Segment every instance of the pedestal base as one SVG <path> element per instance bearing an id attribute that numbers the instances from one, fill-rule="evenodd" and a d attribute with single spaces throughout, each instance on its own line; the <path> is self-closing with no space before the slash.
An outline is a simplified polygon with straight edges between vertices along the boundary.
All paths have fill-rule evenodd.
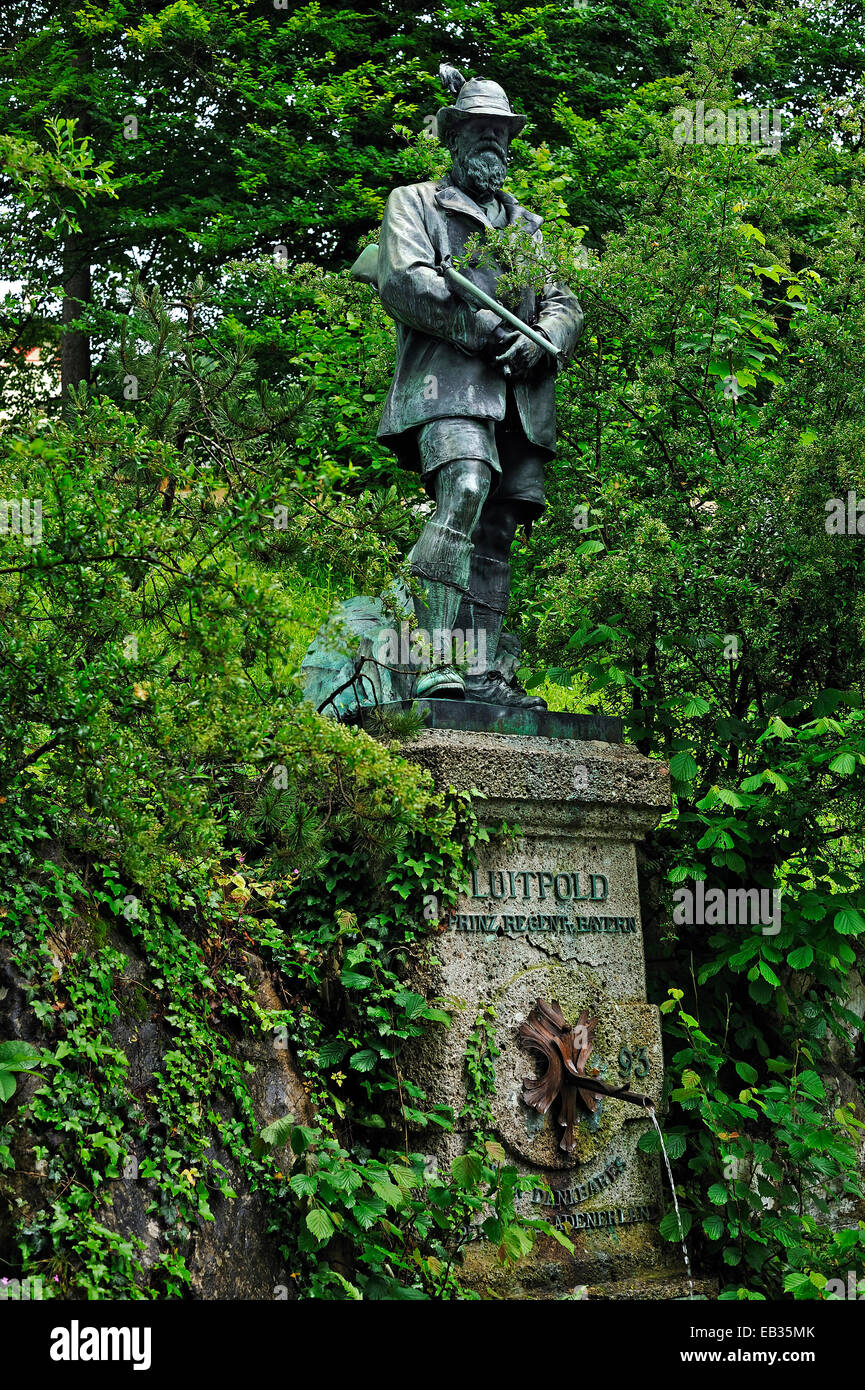
<path id="1" fill-rule="evenodd" d="M 604 1096 L 592 1112 L 580 1102 L 572 1152 L 563 1151 L 557 1100 L 545 1116 L 526 1103 L 523 1079 L 538 1077 L 543 1066 L 520 1043 L 519 1028 L 539 1000 L 557 1001 L 570 1026 L 582 1016 L 596 1020 L 583 1070 L 616 1087 L 626 1083 L 660 1104 L 663 1070 L 659 1012 L 645 1000 L 645 970 L 634 842 L 655 824 L 670 801 L 667 768 L 620 743 L 433 728 L 405 746 L 403 755 L 428 767 L 438 785 L 473 789 L 482 823 L 492 832 L 504 820 L 519 833 L 484 844 L 463 895 L 452 910 L 440 912 L 439 934 L 417 988 L 457 1004 L 452 1028 L 429 1035 L 408 1059 L 412 1077 L 424 1087 L 428 1102 L 450 1107 L 457 1118 L 454 1132 L 423 1141 L 437 1161 L 448 1164 L 464 1147 L 476 1122 L 467 1114 L 466 1054 L 479 1017 L 491 1008 L 495 1043 L 495 1088 L 490 1100 L 493 1133 L 519 1171 L 538 1178 L 538 1187 L 519 1198 L 525 1214 L 542 1217 L 574 1241 L 573 1256 L 546 1235 L 516 1270 L 502 1269 L 493 1250 L 471 1245 L 462 1276 L 465 1282 L 503 1297 L 542 1298 L 563 1296 L 575 1285 L 605 1286 L 679 1274 L 681 1254 L 657 1233 L 666 1202 L 659 1159 L 638 1143 L 653 1127 L 644 1109 Z"/>

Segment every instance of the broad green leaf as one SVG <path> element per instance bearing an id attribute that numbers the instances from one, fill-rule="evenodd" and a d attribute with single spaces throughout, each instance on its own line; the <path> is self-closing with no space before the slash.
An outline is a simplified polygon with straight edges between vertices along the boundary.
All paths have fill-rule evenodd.
<path id="1" fill-rule="evenodd" d="M 305 1222 L 307 1227 L 313 1236 L 321 1243 L 327 1241 L 334 1233 L 335 1227 L 330 1215 L 322 1208 L 315 1208 L 306 1214 Z"/>
<path id="2" fill-rule="evenodd" d="M 274 1148 L 282 1146 L 289 1141 L 294 1124 L 294 1117 L 289 1115 L 277 1119 L 261 1130 L 260 1137 L 265 1144 Z"/>
<path id="3" fill-rule="evenodd" d="M 302 1154 L 309 1146 L 319 1134 L 319 1130 L 306 1126 L 300 1125 L 296 1125 L 292 1128 L 290 1140 L 292 1151 L 296 1154 Z"/>
<path id="4" fill-rule="evenodd" d="M 516 1261 L 530 1252 L 533 1244 L 533 1238 L 530 1232 L 512 1223 L 505 1228 L 499 1251 L 505 1255 L 511 1260 Z"/>
<path id="5" fill-rule="evenodd" d="M 604 551 L 606 547 L 602 541 L 596 538 L 592 538 L 577 546 L 576 557 L 583 560 L 587 557 Z"/>
<path id="6" fill-rule="evenodd" d="M 483 1165 L 480 1158 L 474 1154 L 458 1155 L 452 1162 L 451 1169 L 454 1179 L 461 1188 L 470 1188 L 479 1182 L 483 1174 Z"/>
<path id="7" fill-rule="evenodd" d="M 681 1210 L 678 1216 L 674 1208 L 665 1214 L 659 1225 L 659 1231 L 662 1237 L 668 1241 L 680 1241 L 687 1237 L 692 1221 L 691 1212 Z"/>
<path id="8" fill-rule="evenodd" d="M 813 962 L 814 954 L 812 946 L 804 945 L 788 953 L 787 958 L 787 962 L 790 967 L 798 970 L 807 968 Z"/>
<path id="9" fill-rule="evenodd" d="M 352 1210 L 353 1215 L 364 1229 L 370 1229 L 380 1218 L 386 1214 L 386 1204 L 379 1196 L 373 1196 L 356 1202 Z"/>
<path id="10" fill-rule="evenodd" d="M 367 1072 L 372 1070 L 376 1065 L 378 1058 L 378 1054 L 371 1049 L 363 1049 L 352 1056 L 349 1063 L 351 1069 L 362 1072 Z"/>
<path id="11" fill-rule="evenodd" d="M 687 702 L 682 712 L 685 718 L 698 717 L 709 712 L 711 706 L 703 697 L 693 696 Z"/>
<path id="12" fill-rule="evenodd" d="M 425 1009 L 427 1003 L 423 995 L 409 991 L 401 991 L 395 995 L 395 1003 L 399 1005 L 410 1019 L 415 1017 Z"/>
<path id="13" fill-rule="evenodd" d="M 368 988 L 372 982 L 371 978 L 353 970 L 347 969 L 341 973 L 341 983 L 347 988 L 355 989 L 359 990 Z"/>
<path id="14" fill-rule="evenodd" d="M 834 929 L 844 935 L 859 935 L 865 928 L 865 921 L 857 910 L 851 907 L 845 907 L 836 914 L 834 920 Z"/>
<path id="15" fill-rule="evenodd" d="M 775 987 L 780 987 L 780 981 L 778 977 L 765 960 L 760 960 L 758 966 L 760 973 L 769 984 Z"/>
<path id="16" fill-rule="evenodd" d="M 0 1044 L 0 1068 L 9 1071 L 29 1070 L 39 1064 L 42 1055 L 39 1049 L 27 1042 L 17 1040 L 13 1040 Z"/>
<path id="17" fill-rule="evenodd" d="M 675 1160 L 679 1158 L 684 1154 L 686 1147 L 686 1143 L 685 1136 L 681 1134 L 672 1134 L 665 1137 L 665 1144 L 668 1156 L 671 1160 Z"/>
<path id="18" fill-rule="evenodd" d="M 852 753 L 844 751 L 833 758 L 829 765 L 830 770 L 845 776 L 854 772 L 857 764 L 855 756 Z"/>
<path id="19" fill-rule="evenodd" d="M 673 755 L 670 761 L 670 772 L 675 779 L 681 781 L 689 781 L 695 776 L 698 770 L 698 766 L 694 758 L 689 752 L 683 750 Z"/>
<path id="20" fill-rule="evenodd" d="M 718 797 L 726 804 L 733 808 L 740 808 L 747 805 L 746 801 L 734 791 L 718 788 L 717 793 Z"/>
<path id="21" fill-rule="evenodd" d="M 348 1044 L 341 1040 L 331 1040 L 320 1046 L 318 1056 L 319 1066 L 323 1068 L 329 1068 L 340 1063 L 348 1050 Z"/>

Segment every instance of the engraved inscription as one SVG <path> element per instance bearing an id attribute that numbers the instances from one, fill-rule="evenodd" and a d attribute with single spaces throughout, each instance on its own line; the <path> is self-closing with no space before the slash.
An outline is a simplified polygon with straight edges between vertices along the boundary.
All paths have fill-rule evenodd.
<path id="1" fill-rule="evenodd" d="M 472 870 L 472 899 L 527 900 L 536 897 L 540 902 L 551 898 L 558 902 L 579 901 L 602 902 L 610 895 L 607 877 L 598 873 L 582 874 L 574 872 L 488 870 L 482 877 L 478 870 Z M 588 886 L 588 892 L 580 892 L 581 886 Z"/>
<path id="2" fill-rule="evenodd" d="M 449 913 L 446 920 L 451 931 L 459 932 L 514 936 L 529 933 L 545 932 L 563 935 L 594 934 L 636 933 L 637 926 L 635 917 L 591 916 L 571 919 L 561 914 L 534 914 L 529 916 L 510 914 L 494 914 L 490 915 Z"/>
<path id="3" fill-rule="evenodd" d="M 590 1229 L 598 1229 L 644 1222 L 655 1222 L 661 1213 L 656 1205 L 635 1205 L 627 1207 L 609 1210 L 591 1211 L 577 1211 L 557 1214 L 549 1218 L 549 1225 L 567 1234 L 574 1231 Z"/>
<path id="4" fill-rule="evenodd" d="M 583 1183 L 564 1188 L 554 1189 L 550 1192 L 538 1187 L 532 1190 L 532 1202 L 543 1206 L 564 1207 L 572 1207 L 605 1190 L 614 1183 L 627 1166 L 624 1158 L 616 1156 L 609 1163 L 606 1168 Z"/>

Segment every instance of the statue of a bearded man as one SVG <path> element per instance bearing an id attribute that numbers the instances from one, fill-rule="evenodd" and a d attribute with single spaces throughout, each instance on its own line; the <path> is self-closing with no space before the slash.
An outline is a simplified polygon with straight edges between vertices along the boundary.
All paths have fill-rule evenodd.
<path id="1" fill-rule="evenodd" d="M 555 454 L 555 374 L 576 348 L 584 317 L 575 296 L 563 285 L 547 284 L 541 295 L 527 287 L 515 313 L 557 350 L 549 353 L 487 308 L 456 292 L 442 269 L 463 255 L 470 237 L 521 223 L 541 248 L 540 219 L 503 190 L 511 139 L 521 131 L 527 118 L 513 112 L 503 88 L 491 80 L 464 80 L 455 69 L 442 66 L 442 79 L 458 99 L 437 113 L 439 135 L 450 151 L 453 168 L 446 179 L 397 188 L 388 197 L 382 226 L 376 276 L 381 303 L 397 325 L 397 361 L 378 433 L 405 466 L 418 470 L 436 508 L 408 558 L 426 598 L 415 606 L 419 625 L 445 638 L 455 630 L 486 656 L 484 668 L 465 678 L 449 660 L 432 665 L 417 676 L 414 694 L 428 698 L 466 698 L 504 705 L 545 708 L 503 675 L 495 662 L 510 593 L 510 550 L 519 525 L 531 526 L 545 508 L 544 463 Z M 501 268 L 484 257 L 461 272 L 494 299 Z"/>

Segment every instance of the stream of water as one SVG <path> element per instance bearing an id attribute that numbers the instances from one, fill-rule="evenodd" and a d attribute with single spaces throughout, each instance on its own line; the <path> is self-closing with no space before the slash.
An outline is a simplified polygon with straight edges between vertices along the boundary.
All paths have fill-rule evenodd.
<path id="1" fill-rule="evenodd" d="M 663 1136 L 656 1114 L 654 1106 L 649 1105 L 647 1108 L 657 1132 L 665 1164 L 673 1199 L 689 1286 L 690 1300 L 694 1300 L 694 1286 L 689 1255 L 669 1158 L 666 1149 Z"/>

